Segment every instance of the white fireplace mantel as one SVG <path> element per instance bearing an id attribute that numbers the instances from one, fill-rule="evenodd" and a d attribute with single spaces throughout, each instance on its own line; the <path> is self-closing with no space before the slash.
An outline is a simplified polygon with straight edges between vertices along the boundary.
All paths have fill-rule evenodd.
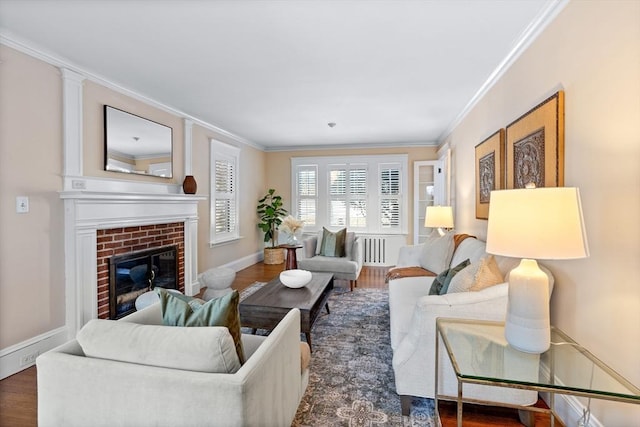
<path id="1" fill-rule="evenodd" d="M 179 194 L 82 191 L 62 191 L 59 196 L 64 200 L 65 220 L 66 319 L 68 333 L 72 336 L 89 320 L 97 317 L 97 230 L 124 227 L 180 222 L 184 223 L 185 294 L 192 295 L 198 292 L 197 273 L 197 252 L 198 202 L 207 197 Z"/>

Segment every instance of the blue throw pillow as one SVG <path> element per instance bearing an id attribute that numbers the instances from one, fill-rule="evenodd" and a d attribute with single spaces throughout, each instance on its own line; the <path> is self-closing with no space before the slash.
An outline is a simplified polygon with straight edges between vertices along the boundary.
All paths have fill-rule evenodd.
<path id="1" fill-rule="evenodd" d="M 336 257 L 344 257 L 346 252 L 345 249 L 345 244 L 347 229 L 345 228 L 338 231 L 334 233 L 330 231 L 323 227 L 323 237 L 319 254 L 323 256 Z"/>

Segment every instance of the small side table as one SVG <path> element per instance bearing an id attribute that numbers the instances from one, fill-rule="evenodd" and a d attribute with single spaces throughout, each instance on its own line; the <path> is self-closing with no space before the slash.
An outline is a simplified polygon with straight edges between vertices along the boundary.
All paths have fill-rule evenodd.
<path id="1" fill-rule="evenodd" d="M 286 259 L 285 270 L 297 269 L 297 259 L 296 250 L 303 247 L 302 245 L 292 245 L 285 244 L 277 246 L 286 249 L 287 253 L 286 254 Z"/>
<path id="2" fill-rule="evenodd" d="M 458 319 L 436 318 L 435 372 L 435 411 L 438 418 L 438 399 L 457 401 L 457 426 L 462 427 L 463 402 L 484 403 L 489 405 L 515 407 L 513 405 L 463 398 L 463 384 L 474 384 L 549 392 L 549 409 L 530 406 L 518 407 L 527 411 L 549 413 L 551 426 L 553 427 L 557 415 L 554 407 L 555 395 L 560 394 L 640 404 L 640 389 L 605 364 L 559 329 L 551 326 L 551 347 L 540 355 L 521 352 L 510 347 L 504 338 L 504 322 Z M 458 380 L 458 396 L 439 395 L 439 353 L 442 343 Z"/>

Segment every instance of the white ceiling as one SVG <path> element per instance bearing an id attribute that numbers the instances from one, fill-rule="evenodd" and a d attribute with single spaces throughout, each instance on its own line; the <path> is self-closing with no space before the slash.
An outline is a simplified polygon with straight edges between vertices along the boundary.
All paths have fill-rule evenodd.
<path id="1" fill-rule="evenodd" d="M 269 151 L 297 147 L 421 144 L 433 144 L 442 139 L 495 74 L 560 7 L 561 0 L 455 0 L 405 1 L 327 0 L 271 1 L 141 0 L 119 1 L 95 0 L 1 0 L 0 5 L 0 32 L 3 41 L 34 48 L 75 69 L 101 78 L 226 131 Z M 326 123 L 338 123 L 332 129 Z"/>

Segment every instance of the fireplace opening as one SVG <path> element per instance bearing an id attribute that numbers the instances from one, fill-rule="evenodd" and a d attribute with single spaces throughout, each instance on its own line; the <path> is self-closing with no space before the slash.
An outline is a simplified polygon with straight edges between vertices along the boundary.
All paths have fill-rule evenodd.
<path id="1" fill-rule="evenodd" d="M 178 247 L 174 245 L 119 255 L 109 258 L 109 306 L 111 319 L 118 319 L 136 311 L 135 302 L 139 296 L 157 287 L 169 289 L 178 289 Z"/>

